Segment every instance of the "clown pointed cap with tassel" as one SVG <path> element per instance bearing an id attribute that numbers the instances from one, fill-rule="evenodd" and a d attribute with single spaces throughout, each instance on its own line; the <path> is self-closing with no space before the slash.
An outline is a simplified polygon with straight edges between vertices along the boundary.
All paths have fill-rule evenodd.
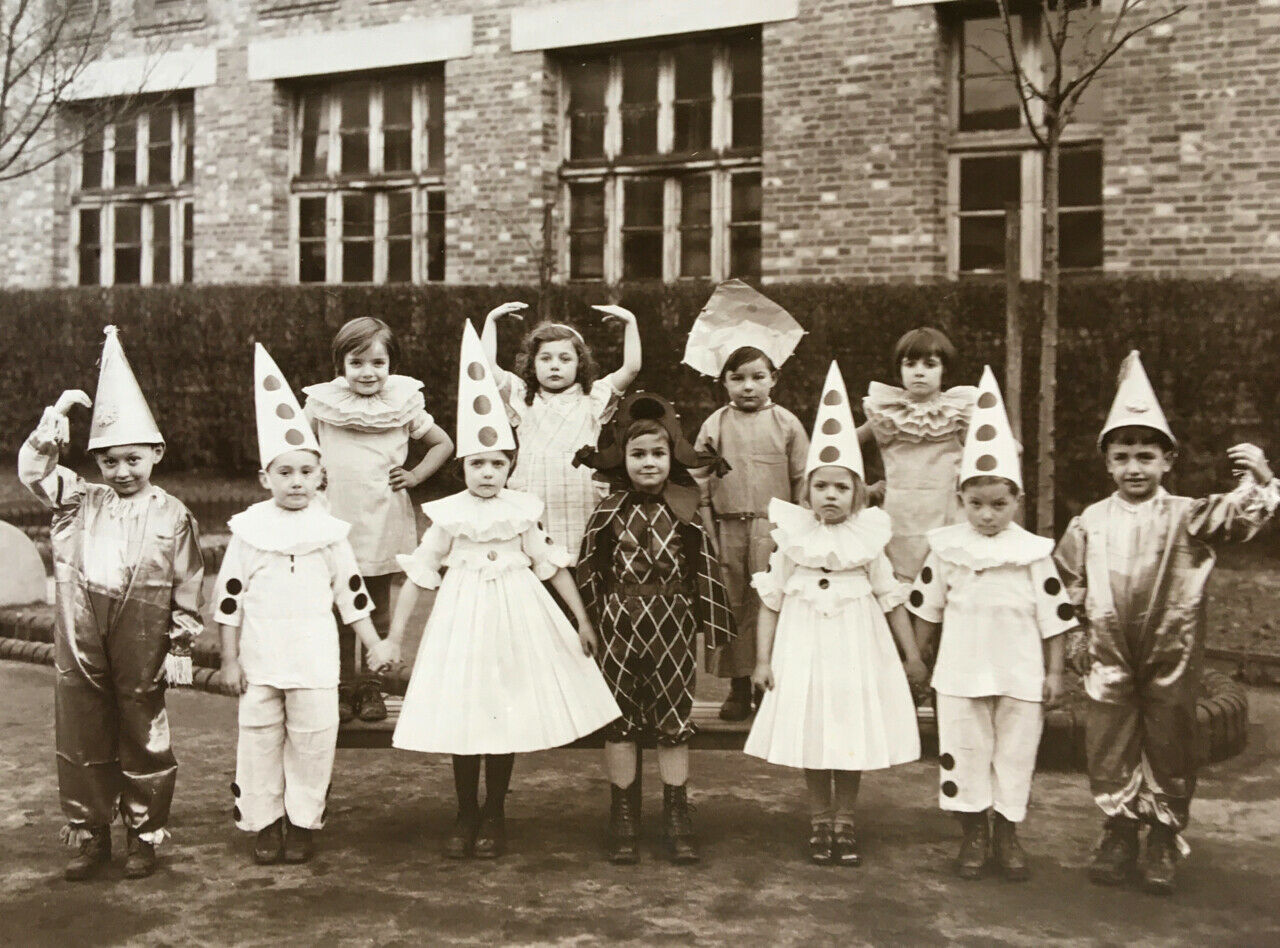
<path id="1" fill-rule="evenodd" d="M 978 388 L 978 395 L 963 449 L 959 474 L 960 485 L 972 477 L 989 476 L 1004 478 L 1015 484 L 1019 492 L 1023 490 L 1018 444 L 1013 434 L 999 387 L 990 366 L 985 366 Z"/>
<path id="2" fill-rule="evenodd" d="M 458 458 L 489 451 L 515 450 L 515 441 L 492 370 L 479 337 L 470 321 L 464 321 L 459 363 L 456 452 Z"/>
<path id="3" fill-rule="evenodd" d="M 1138 350 L 1132 350 L 1125 358 L 1120 367 L 1116 394 L 1106 421 L 1097 439 L 1098 449 L 1102 449 L 1105 437 L 1110 432 L 1122 427 L 1139 426 L 1153 429 L 1168 438 L 1170 446 L 1176 448 L 1177 441 L 1172 432 L 1142 364 Z"/>
<path id="4" fill-rule="evenodd" d="M 825 466 L 843 466 L 865 481 L 864 463 L 845 385 L 837 363 L 833 360 L 828 371 L 814 425 L 805 471 L 806 478 L 816 469 Z"/>
<path id="5" fill-rule="evenodd" d="M 90 428 L 88 447 L 90 451 L 132 444 L 161 445 L 165 443 L 119 341 L 117 327 L 110 325 L 104 328 L 105 338 L 100 364 L 100 372 Z"/>
<path id="6" fill-rule="evenodd" d="M 281 455 L 294 450 L 309 450 L 320 456 L 319 445 L 293 393 L 276 363 L 260 343 L 255 343 L 254 378 L 254 392 L 260 462 L 262 470 L 266 470 L 273 461 Z"/>

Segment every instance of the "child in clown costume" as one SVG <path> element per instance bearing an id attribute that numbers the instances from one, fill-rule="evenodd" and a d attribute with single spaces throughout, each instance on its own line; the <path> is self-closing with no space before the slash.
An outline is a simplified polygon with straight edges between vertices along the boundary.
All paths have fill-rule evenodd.
<path id="1" fill-rule="evenodd" d="M 231 537 L 217 581 L 215 619 L 220 627 L 223 683 L 240 696 L 236 775 L 231 787 L 237 828 L 258 834 L 252 855 L 258 864 L 307 862 L 313 852 L 313 831 L 321 827 L 334 759 L 339 721 L 339 636 L 333 607 L 368 647 L 372 667 L 386 665 L 385 650 L 370 619 L 373 604 L 347 536 L 351 528 L 315 500 L 322 478 L 321 451 L 287 382 L 261 344 L 255 346 L 254 389 L 262 483 L 273 495 L 229 519 Z"/>
<path id="2" fill-rule="evenodd" d="M 67 880 L 84 880 L 98 874 L 111 858 L 110 826 L 118 810 L 127 830 L 126 878 L 150 876 L 156 865 L 155 847 L 164 839 L 177 774 L 165 706 L 165 685 L 191 682 L 190 648 L 201 631 L 200 606 L 203 565 L 195 519 L 181 502 L 150 483 L 151 469 L 163 456 L 165 444 L 121 348 L 115 327 L 107 327 L 95 404 L 81 391 L 65 391 L 18 452 L 19 479 L 53 514 L 51 537 L 56 585 L 55 684 L 57 764 L 61 804 L 68 821 L 62 838 L 79 850 L 64 869 Z M 68 439 L 67 413 L 76 404 L 94 408 L 88 445 L 106 484 L 92 484 L 56 462 Z"/>
<path id="3" fill-rule="evenodd" d="M 1053 541 L 1029 533 L 1013 522 L 1023 492 L 1018 452 L 994 376 L 988 366 L 983 373 L 973 419 L 961 459 L 958 494 L 966 521 L 932 530 L 926 535 L 931 550 L 910 594 L 908 608 L 916 617 L 917 639 L 931 645 L 945 625 L 931 685 L 935 688 L 939 746 L 939 801 L 942 809 L 957 814 L 964 832 L 955 869 L 962 878 L 978 878 L 987 866 L 989 848 L 1003 877 L 1017 882 L 1030 876 L 1015 828 L 1025 818 L 1045 711 L 1063 692 L 1064 633 L 1077 625 L 1052 558 Z"/>
<path id="4" fill-rule="evenodd" d="M 1119 884 L 1139 871 L 1144 888 L 1161 895 L 1173 890 L 1178 855 L 1190 852 L 1180 835 L 1187 825 L 1198 765 L 1196 704 L 1204 639 L 1205 592 L 1218 543 L 1249 540 L 1271 518 L 1280 502 L 1280 487 L 1262 451 L 1252 444 L 1237 444 L 1226 451 L 1241 479 L 1233 491 L 1197 499 L 1169 495 L 1160 484 L 1176 458 L 1176 442 L 1135 349 L 1122 363 L 1117 394 L 1097 442 L 1117 492 L 1089 507 L 1070 523 L 1055 552 L 1056 563 L 1081 620 L 1082 633 L 1067 644 L 1069 656 L 1084 676 L 1086 695 L 1086 758 L 1092 793 L 1107 819 L 1089 871 L 1095 884 Z M 1139 830 L 1144 823 L 1150 827 L 1139 866 Z"/>

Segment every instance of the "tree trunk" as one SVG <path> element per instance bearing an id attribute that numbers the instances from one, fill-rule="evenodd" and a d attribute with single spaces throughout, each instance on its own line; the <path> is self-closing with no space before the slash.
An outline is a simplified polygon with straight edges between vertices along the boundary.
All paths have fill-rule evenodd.
<path id="1" fill-rule="evenodd" d="M 1060 133 L 1058 113 L 1053 104 L 1046 102 L 1044 123 L 1046 147 L 1044 155 L 1042 206 L 1042 312 L 1040 352 L 1038 466 L 1036 512 L 1036 530 L 1042 536 L 1053 537 L 1055 530 L 1055 441 L 1056 373 L 1058 339 L 1059 265 L 1059 143 Z"/>

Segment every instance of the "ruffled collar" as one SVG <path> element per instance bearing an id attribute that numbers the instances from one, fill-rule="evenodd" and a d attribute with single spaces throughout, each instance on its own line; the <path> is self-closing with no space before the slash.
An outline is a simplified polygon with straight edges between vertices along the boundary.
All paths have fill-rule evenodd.
<path id="1" fill-rule="evenodd" d="M 1049 556 L 1055 545 L 1051 539 L 1033 534 L 1016 524 L 1012 524 L 995 536 L 984 536 L 966 521 L 931 530 L 927 535 L 930 548 L 944 561 L 977 571 L 1002 566 L 1025 566 Z"/>
<path id="2" fill-rule="evenodd" d="M 303 391 L 308 397 L 307 410 L 315 418 L 338 427 L 352 427 L 373 430 L 384 430 L 398 428 L 410 423 L 416 414 L 425 409 L 421 381 L 403 375 L 389 375 L 381 391 L 375 395 L 365 396 L 352 391 L 345 378 L 339 377 L 329 381 L 305 387 Z"/>
<path id="3" fill-rule="evenodd" d="M 892 531 L 889 515 L 879 507 L 866 508 L 839 524 L 827 525 L 820 521 L 811 510 L 774 497 L 768 508 L 769 518 L 774 525 L 772 536 L 780 551 L 800 566 L 833 570 L 848 570 L 865 564 L 876 558 L 884 549 L 891 537 Z"/>
<path id="4" fill-rule="evenodd" d="M 302 555 L 325 547 L 346 538 L 350 529 L 349 524 L 333 516 L 316 499 L 304 509 L 295 511 L 282 508 L 271 499 L 254 504 L 230 519 L 227 524 L 232 534 L 259 550 L 290 555 Z"/>
<path id="5" fill-rule="evenodd" d="M 466 490 L 422 505 L 422 510 L 431 520 L 433 526 L 439 526 L 450 534 L 481 542 L 512 539 L 536 525 L 543 512 L 544 502 L 532 494 L 503 488 L 494 498 L 480 498 Z"/>
<path id="6" fill-rule="evenodd" d="M 891 431 L 917 440 L 942 440 L 964 429 L 968 424 L 978 392 L 975 386 L 958 386 L 942 391 L 934 398 L 927 401 L 917 401 L 910 398 L 905 389 L 873 381 L 869 384 L 867 396 L 863 399 L 863 407 L 868 419 L 876 429 L 887 432 Z"/>

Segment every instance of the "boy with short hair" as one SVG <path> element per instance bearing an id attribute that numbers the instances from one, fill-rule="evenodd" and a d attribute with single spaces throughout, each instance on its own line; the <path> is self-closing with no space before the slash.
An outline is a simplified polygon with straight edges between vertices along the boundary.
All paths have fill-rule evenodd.
<path id="1" fill-rule="evenodd" d="M 619 487 L 598 505 L 587 525 L 576 576 L 588 614 L 599 634 L 601 670 L 623 714 L 606 729 L 606 766 L 612 790 L 609 857 L 614 863 L 634 863 L 638 860 L 639 810 L 636 743 L 643 734 L 654 735 L 664 790 L 664 838 L 670 860 L 685 864 L 699 860 L 687 806 L 688 744 L 695 730 L 691 721 L 696 660 L 696 634 L 704 633 L 708 649 L 727 644 L 736 634 L 721 571 L 697 511 L 699 496 L 688 469 L 714 462 L 714 457 L 699 456 L 684 438 L 675 409 L 659 396 L 637 391 L 621 403 L 613 426 L 604 430 L 597 450 L 580 455 L 593 469 L 613 476 Z"/>
<path id="2" fill-rule="evenodd" d="M 148 877 L 156 867 L 155 847 L 164 840 L 177 773 L 165 707 L 165 685 L 191 683 L 190 648 L 202 629 L 200 612 L 203 565 L 195 519 L 182 503 L 150 482 L 153 467 L 163 456 L 165 444 L 120 345 L 115 326 L 107 326 L 95 404 L 80 390 L 65 391 L 18 451 L 19 480 L 52 512 L 51 540 L 56 586 L 55 683 L 57 767 L 61 804 L 68 821 L 61 834 L 64 841 L 78 850 L 63 871 L 69 881 L 84 881 L 99 873 L 111 857 L 110 826 L 118 809 L 127 831 L 126 878 Z M 70 437 L 67 415 L 74 405 L 94 406 L 88 445 L 106 484 L 92 484 L 57 462 Z"/>
<path id="3" fill-rule="evenodd" d="M 1280 506 L 1280 488 L 1262 451 L 1252 444 L 1237 444 L 1226 451 L 1242 480 L 1231 492 L 1197 499 L 1168 495 L 1160 484 L 1176 459 L 1176 443 L 1135 350 L 1122 363 L 1116 398 L 1097 442 L 1117 491 L 1073 519 L 1054 554 L 1057 565 L 1083 626 L 1068 646 L 1072 660 L 1083 675 L 1087 694 L 1086 739 L 1088 769 L 1094 799 L 1108 817 L 1089 869 L 1094 883 L 1111 885 L 1125 881 L 1138 867 L 1139 831 L 1143 822 L 1150 827 L 1140 868 L 1143 886 L 1158 895 L 1173 891 L 1177 854 L 1190 852 L 1178 834 L 1186 827 L 1198 767 L 1196 702 L 1204 640 L 1203 608 L 1217 543 L 1250 540 Z"/>

